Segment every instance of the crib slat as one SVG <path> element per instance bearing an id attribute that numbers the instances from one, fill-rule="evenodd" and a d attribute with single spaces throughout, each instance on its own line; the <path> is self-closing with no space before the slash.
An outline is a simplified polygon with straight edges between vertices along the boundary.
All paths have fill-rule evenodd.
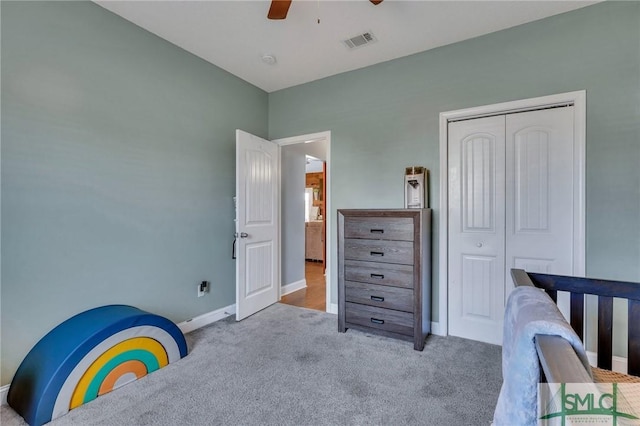
<path id="1" fill-rule="evenodd" d="M 557 291 L 555 290 L 548 290 L 547 288 L 546 292 L 550 297 L 553 301 L 553 302 L 557 304 Z"/>
<path id="2" fill-rule="evenodd" d="M 598 296 L 598 340 L 597 367 L 608 370 L 612 370 L 612 334 L 613 312 L 613 298 L 606 296 Z"/>
<path id="3" fill-rule="evenodd" d="M 638 326 L 640 323 L 640 301 L 629 300 L 628 305 L 628 374 L 636 376 L 640 376 L 640 327 Z"/>
<path id="4" fill-rule="evenodd" d="M 572 327 L 580 339 L 580 340 L 584 342 L 583 335 L 584 308 L 584 295 L 579 293 L 570 293 L 570 323 Z"/>

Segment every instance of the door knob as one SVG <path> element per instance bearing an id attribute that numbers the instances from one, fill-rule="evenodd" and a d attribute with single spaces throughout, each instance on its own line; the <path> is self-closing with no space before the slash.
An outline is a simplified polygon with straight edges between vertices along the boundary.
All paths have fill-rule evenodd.
<path id="1" fill-rule="evenodd" d="M 240 238 L 247 238 L 249 235 L 247 233 L 243 232 L 240 233 Z"/>

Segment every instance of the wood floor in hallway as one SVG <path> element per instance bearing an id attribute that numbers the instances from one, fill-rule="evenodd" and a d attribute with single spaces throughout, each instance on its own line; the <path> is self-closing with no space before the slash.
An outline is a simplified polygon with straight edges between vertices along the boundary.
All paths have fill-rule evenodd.
<path id="1" fill-rule="evenodd" d="M 307 287 L 289 294 L 282 297 L 280 302 L 285 304 L 317 310 L 326 311 L 326 288 L 324 272 L 324 263 L 305 261 L 305 276 Z"/>

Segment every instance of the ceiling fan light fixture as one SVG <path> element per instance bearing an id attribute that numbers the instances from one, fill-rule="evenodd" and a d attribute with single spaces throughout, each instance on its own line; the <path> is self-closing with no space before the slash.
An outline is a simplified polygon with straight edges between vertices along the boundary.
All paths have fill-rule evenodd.
<path id="1" fill-rule="evenodd" d="M 263 62 L 268 65 L 275 65 L 277 62 L 277 58 L 274 56 L 276 55 L 268 54 L 264 54 L 261 59 L 262 59 Z"/>

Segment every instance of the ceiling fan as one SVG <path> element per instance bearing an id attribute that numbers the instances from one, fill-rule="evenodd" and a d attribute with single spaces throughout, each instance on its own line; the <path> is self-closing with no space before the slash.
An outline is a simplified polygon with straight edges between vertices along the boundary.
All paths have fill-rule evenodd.
<path id="1" fill-rule="evenodd" d="M 275 20 L 281 20 L 286 18 L 289 8 L 293 0 L 272 0 L 270 8 L 268 14 L 268 19 Z M 384 0 L 369 0 L 372 4 L 377 5 L 379 4 Z"/>

